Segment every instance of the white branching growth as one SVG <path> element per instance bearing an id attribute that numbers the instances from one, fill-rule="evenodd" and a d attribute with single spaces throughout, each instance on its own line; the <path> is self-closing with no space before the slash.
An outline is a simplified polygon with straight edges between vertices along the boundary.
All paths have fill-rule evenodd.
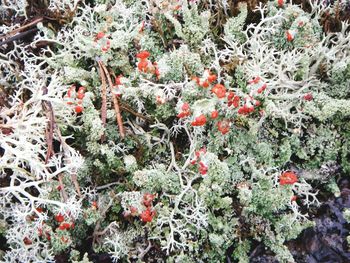
<path id="1" fill-rule="evenodd" d="M 306 226 L 308 215 L 302 213 L 299 206 L 319 205 L 316 190 L 299 175 L 293 174 L 291 181 L 281 181 L 281 175 L 295 156 L 303 160 L 301 166 L 322 151 L 335 148 L 338 142 L 316 149 L 302 144 L 314 134 L 304 134 L 314 119 L 324 122 L 338 112 L 350 116 L 349 104 L 345 96 L 326 104 L 330 96 L 325 91 L 330 83 L 320 78 L 319 70 L 322 65 L 332 72 L 345 70 L 350 62 L 350 24 L 343 22 L 339 33 L 323 34 L 319 19 L 325 10 L 333 10 L 324 4 L 311 2 L 311 14 L 290 3 L 270 2 L 255 8 L 261 18 L 257 24 L 247 24 L 248 4 L 240 4 L 240 15 L 227 19 L 225 26 L 218 19 L 218 28 L 211 23 L 210 15 L 231 13 L 229 1 L 172 1 L 150 0 L 146 1 L 98 0 L 87 6 L 80 0 L 51 0 L 46 3 L 50 12 L 67 17 L 69 22 L 58 33 L 47 27 L 44 16 L 33 22 L 39 31 L 27 45 L 12 39 L 1 45 L 13 48 L 5 54 L 0 54 L 0 88 L 10 94 L 0 109 L 0 177 L 5 183 L 0 188 L 0 207 L 4 222 L 10 224 L 5 234 L 10 248 L 4 258 L 4 262 L 51 262 L 55 256 L 89 237 L 83 236 L 86 226 L 93 227 L 92 242 L 95 252 L 108 252 L 114 261 L 136 259 L 140 261 L 153 246 L 161 247 L 171 262 L 191 262 L 200 256 L 199 262 L 220 262 L 228 247 L 246 238 L 238 228 L 245 218 L 249 223 L 266 226 L 269 234 L 253 237 L 267 243 L 281 259 L 288 249 L 282 243 Z M 10 11 L 25 16 L 27 1 L 7 1 L 0 9 L 0 17 Z M 20 25 L 0 25 L 1 40 L 14 36 L 23 29 Z M 294 233 L 283 235 L 285 227 L 292 232 L 293 223 L 298 224 Z M 327 152 L 332 161 L 346 157 Z M 43 224 L 52 237 L 41 233 Z M 80 189 L 79 182 L 92 187 Z M 324 161 L 314 160 L 315 167 Z M 218 40 L 216 32 L 224 32 Z M 80 225 L 73 230 L 73 221 Z M 80 148 L 86 160 L 75 148 Z M 301 151 L 309 147 L 310 153 Z M 82 236 L 73 237 L 72 232 Z"/>
<path id="2" fill-rule="evenodd" d="M 62 12 L 73 11 L 77 8 L 78 4 L 81 0 L 60 0 L 62 1 L 54 0 L 50 0 L 49 3 L 48 9 L 49 7 L 49 9 L 54 11 L 59 10 Z"/>
<path id="3" fill-rule="evenodd" d="M 1 3 L 0 10 L 0 14 L 8 10 L 14 11 L 17 15 L 27 15 L 26 10 L 26 9 L 29 5 L 28 0 L 6 0 Z M 49 0 L 48 2 L 47 0 L 48 7 L 50 10 L 55 11 L 59 11 L 63 13 L 65 13 L 69 11 L 71 12 L 75 10 L 76 9 L 78 4 L 81 0 Z"/>
<path id="4" fill-rule="evenodd" d="M 7 252 L 1 262 L 11 263 L 15 259 L 21 262 L 54 262 L 54 255 L 48 243 L 40 241 L 37 234 L 38 231 L 36 226 L 31 226 L 22 217 L 22 220 L 18 220 L 14 221 L 14 227 L 12 227 L 8 230 L 7 239 L 9 244 L 11 244 L 11 250 Z M 33 244 L 24 245 L 23 240 L 25 238 L 33 240 Z"/>
<path id="5" fill-rule="evenodd" d="M 197 229 L 198 232 L 202 228 L 207 226 L 207 217 L 206 208 L 198 195 L 197 191 L 192 188 L 192 183 L 199 178 L 195 177 L 186 181 L 186 183 L 181 190 L 180 194 L 175 196 L 165 195 L 173 205 L 169 207 L 158 207 L 158 213 L 156 231 L 157 233 L 159 230 L 159 235 L 151 238 L 154 239 L 159 239 L 162 245 L 162 247 L 168 254 L 174 250 L 188 250 L 191 246 L 190 242 L 191 238 L 195 238 L 198 233 L 192 229 Z M 169 232 L 165 235 L 160 233 L 164 231 Z"/>
<path id="6" fill-rule="evenodd" d="M 27 0 L 10 0 L 8 1 L 3 1 L 5 2 L 1 3 L 0 10 L 0 14 L 3 15 L 2 13 L 5 13 L 5 11 L 10 10 L 14 11 L 17 14 L 25 14 L 25 9 L 27 5 Z"/>
<path id="7" fill-rule="evenodd" d="M 1 190 L 7 194 L 16 189 L 26 190 L 29 181 L 37 181 L 43 183 L 55 178 L 58 174 L 65 173 L 69 174 L 77 170 L 82 164 L 82 158 L 73 148 L 66 146 L 64 158 L 60 153 L 55 154 L 51 159 L 47 157 L 48 148 L 46 134 L 49 120 L 47 115 L 43 111 L 43 103 L 49 102 L 53 105 L 62 105 L 63 103 L 61 99 L 63 88 L 57 80 L 54 74 L 52 77 L 52 82 L 46 86 L 47 78 L 40 73 L 40 69 L 34 64 L 25 63 L 26 68 L 22 73 L 22 80 L 18 82 L 17 87 L 14 94 L 10 100 L 10 107 L 3 107 L 0 113 L 2 122 L 1 127 L 8 129 L 8 133 L 0 133 L 0 145 L 4 152 L 0 162 L 0 169 L 2 176 L 6 176 L 6 172 L 10 170 L 14 173 L 11 176 L 10 188 Z M 31 97 L 27 101 L 22 102 L 21 97 L 30 91 Z M 58 134 L 54 133 L 57 140 L 64 140 L 64 138 L 58 138 Z M 33 184 L 34 187 L 40 188 L 39 184 Z M 64 111 L 62 117 L 68 113 Z M 24 183 L 23 186 L 17 184 Z"/>
<path id="8" fill-rule="evenodd" d="M 343 21 L 341 32 L 321 37 L 321 30 L 314 18 L 313 13 L 320 14 L 324 9 L 324 4 L 312 2 L 313 12 L 307 15 L 299 7 L 287 4 L 286 9 L 276 9 L 271 1 L 268 5 L 259 5 L 256 11 L 260 12 L 262 19 L 257 25 L 248 25 L 247 29 L 241 33 L 245 35 L 246 41 L 241 44 L 237 41 L 233 41 L 231 36 L 224 36 L 228 45 L 226 49 L 220 50 L 219 58 L 224 61 L 233 61 L 236 57 L 240 62 L 240 68 L 245 74 L 248 80 L 258 76 L 267 84 L 266 104 L 267 104 L 266 112 L 268 116 L 283 118 L 287 127 L 290 122 L 295 127 L 303 127 L 303 121 L 308 119 L 301 106 L 303 95 L 311 91 L 316 94 L 325 87 L 317 77 L 316 72 L 322 62 L 328 68 L 336 67 L 349 63 L 349 45 L 350 35 L 347 31 L 350 25 Z M 282 32 L 281 39 L 285 38 L 285 32 L 281 30 L 286 22 L 295 20 L 305 27 L 308 34 L 303 33 L 303 38 L 298 43 L 298 48 L 289 49 L 281 51 L 280 48 L 276 48 L 276 37 Z M 232 28 L 240 26 L 238 25 L 232 24 Z M 295 34 L 296 41 L 299 34 Z M 292 112 L 292 108 L 297 112 Z M 284 40 L 288 44 L 288 40 Z M 313 28 L 313 31 L 308 28 Z"/>
<path id="9" fill-rule="evenodd" d="M 128 8 L 123 2 L 119 0 L 111 7 L 107 9 L 107 5 L 99 5 L 94 8 L 86 5 L 78 8 L 78 15 L 74 17 L 73 21 L 55 36 L 46 28 L 41 27 L 42 32 L 36 36 L 35 41 L 31 44 L 34 45 L 41 41 L 48 41 L 56 43 L 60 45 L 60 51 L 56 53 L 51 52 L 52 56 L 44 58 L 51 66 L 61 68 L 64 66 L 69 66 L 76 67 L 75 62 L 79 59 L 94 59 L 99 56 L 102 61 L 106 61 L 114 59 L 111 49 L 101 53 L 101 48 L 106 47 L 108 41 L 108 46 L 126 51 L 129 44 L 137 34 L 140 24 L 139 19 L 130 14 L 135 12 L 134 8 Z M 104 37 L 97 41 L 96 36 L 98 32 L 106 32 Z"/>
<path id="10" fill-rule="evenodd" d="M 2 75 L 2 84 L 11 96 L 7 98 L 7 103 L 0 108 L 0 146 L 2 150 L 0 162 L 0 170 L 1 178 L 9 181 L 8 185 L 0 188 L 1 208 L 3 219 L 12 222 L 6 232 L 6 237 L 11 250 L 7 251 L 4 258 L 5 262 L 11 262 L 15 259 L 21 262 L 50 262 L 54 256 L 48 243 L 39 238 L 38 229 L 44 221 L 49 219 L 47 214 L 38 212 L 37 208 L 49 208 L 51 212 L 55 212 L 69 215 L 72 219 L 77 218 L 81 212 L 81 204 L 73 189 L 67 200 L 57 198 L 52 195 L 52 187 L 50 183 L 56 181 L 58 176 L 71 176 L 81 167 L 84 160 L 78 152 L 66 144 L 66 138 L 61 135 L 59 130 L 62 126 L 72 124 L 74 117 L 62 98 L 68 86 L 63 85 L 57 72 L 53 72 L 43 66 L 41 59 L 29 53 L 28 48 L 14 41 L 14 48 L 0 58 L 5 62 L 1 64 Z M 55 152 L 52 146 L 54 142 L 59 142 L 61 148 Z M 22 60 L 23 65 L 21 69 L 12 61 Z M 31 222 L 28 218 L 34 216 L 35 220 Z M 11 30 L 4 30 L 4 34 Z M 19 13 L 23 7 L 19 7 Z"/>
<path id="11" fill-rule="evenodd" d="M 191 246 L 190 240 L 194 238 L 195 239 L 200 229 L 205 228 L 208 224 L 208 215 L 206 206 L 193 185 L 201 177 L 187 170 L 188 162 L 193 156 L 193 153 L 196 142 L 191 141 L 191 149 L 193 149 L 182 167 L 178 165 L 175 159 L 174 147 L 172 143 L 168 141 L 168 147 L 170 148 L 171 156 L 170 164 L 167 170 L 167 173 L 174 171 L 177 175 L 180 186 L 179 193 L 175 195 L 168 193 L 164 193 L 162 197 L 166 199 L 170 204 L 170 206 L 157 205 L 157 220 L 154 232 L 158 234 L 150 238 L 153 239 L 160 240 L 162 247 L 166 252 L 168 254 L 173 251 L 180 250 L 188 250 Z M 170 132 L 164 124 L 153 125 L 159 129 L 164 130 L 166 134 L 170 135 Z"/>

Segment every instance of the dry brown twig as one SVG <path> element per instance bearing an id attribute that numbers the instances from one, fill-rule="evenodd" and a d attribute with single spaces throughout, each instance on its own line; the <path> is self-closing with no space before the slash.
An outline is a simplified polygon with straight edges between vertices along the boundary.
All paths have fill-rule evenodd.
<path id="1" fill-rule="evenodd" d="M 58 177 L 59 185 L 61 189 L 60 188 L 60 193 L 62 198 L 65 203 L 67 202 L 68 198 L 67 193 L 66 193 L 63 181 L 63 174 L 59 174 Z"/>
<path id="2" fill-rule="evenodd" d="M 119 101 L 120 105 L 120 109 L 121 109 L 128 112 L 133 115 L 140 118 L 150 122 L 153 123 L 154 120 L 149 117 L 145 116 L 140 113 L 139 113 L 132 109 L 132 107 L 126 103 L 125 102 Z M 113 71 L 110 70 L 109 73 L 115 80 L 116 78 L 116 76 Z"/>
<path id="3" fill-rule="evenodd" d="M 14 35 L 19 32 L 24 31 L 24 30 L 33 26 L 43 21 L 44 18 L 42 17 L 40 17 L 33 20 L 33 21 L 27 24 L 15 29 L 11 31 L 6 34 L 0 36 L 0 39 L 7 38 Z"/>
<path id="4" fill-rule="evenodd" d="M 154 121 L 152 118 L 142 115 L 142 114 L 135 111 L 128 105 L 124 103 L 121 102 L 120 104 L 120 108 L 125 111 L 126 111 L 135 116 L 150 122 L 151 123 L 155 122 Z"/>
<path id="5" fill-rule="evenodd" d="M 99 62 L 107 78 L 108 82 L 112 95 L 114 107 L 116 113 L 117 123 L 119 128 L 120 136 L 122 139 L 125 138 L 125 133 L 122 119 L 119 104 L 118 97 L 114 94 L 113 93 L 113 83 L 111 79 L 111 77 L 106 67 L 101 60 L 100 62 Z"/>
<path id="6" fill-rule="evenodd" d="M 49 125 L 48 127 L 46 139 L 47 139 L 48 149 L 46 159 L 46 163 L 48 160 L 54 152 L 53 151 L 53 133 L 56 132 L 63 149 L 63 152 L 66 158 L 66 162 L 70 162 L 68 153 L 69 151 L 68 146 L 63 138 L 59 129 L 56 124 L 54 112 L 52 107 L 51 102 L 44 102 L 43 106 L 47 112 L 49 121 Z M 80 187 L 78 182 L 76 173 L 72 174 L 71 175 L 71 179 L 74 185 L 78 195 L 81 199 L 81 194 Z M 61 173 L 58 177 L 58 179 L 60 184 L 62 196 L 65 202 L 68 198 L 66 193 L 64 189 L 63 180 L 63 176 Z M 45 86 L 43 89 L 43 93 L 47 95 L 47 89 Z"/>
<path id="7" fill-rule="evenodd" d="M 99 73 L 101 78 L 102 86 L 101 95 L 102 99 L 101 112 L 101 116 L 103 127 L 106 127 L 107 109 L 107 95 L 106 84 L 106 80 L 105 76 L 104 71 L 101 64 L 103 62 L 98 61 L 99 69 Z M 106 138 L 104 133 L 101 137 L 101 142 L 104 142 Z"/>

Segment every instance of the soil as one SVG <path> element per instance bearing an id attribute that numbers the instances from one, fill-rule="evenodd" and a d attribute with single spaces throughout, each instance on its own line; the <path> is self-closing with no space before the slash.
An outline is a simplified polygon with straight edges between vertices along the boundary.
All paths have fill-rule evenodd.
<path id="1" fill-rule="evenodd" d="M 346 222 L 342 213 L 345 208 L 350 208 L 350 179 L 344 178 L 339 181 L 339 186 L 341 190 L 341 195 L 338 197 L 331 196 L 326 200 L 324 200 L 314 215 L 310 215 L 315 223 L 315 227 L 304 230 L 298 238 L 290 241 L 286 243 L 294 258 L 297 263 L 350 263 L 350 247 L 347 243 L 346 238 L 350 233 L 350 224 Z M 271 251 L 265 249 L 264 244 L 258 244 L 250 255 L 250 263 L 278 263 Z M 227 260 L 227 262 L 236 262 Z"/>

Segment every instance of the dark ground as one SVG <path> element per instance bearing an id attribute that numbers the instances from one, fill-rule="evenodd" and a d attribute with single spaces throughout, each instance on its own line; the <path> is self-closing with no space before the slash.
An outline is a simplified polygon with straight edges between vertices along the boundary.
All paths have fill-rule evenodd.
<path id="1" fill-rule="evenodd" d="M 350 224 L 347 223 L 344 218 L 342 212 L 346 208 L 350 208 L 350 180 L 344 178 L 339 181 L 339 186 L 341 190 L 341 195 L 337 198 L 331 196 L 327 199 L 323 201 L 321 206 L 311 216 L 316 224 L 317 225 L 313 228 L 306 229 L 297 239 L 287 242 L 287 244 L 297 263 L 345 263 L 350 262 L 350 247 L 347 243 L 346 238 L 350 233 Z M 250 262 L 255 263 L 278 263 L 278 261 L 273 258 L 273 253 L 266 251 L 263 244 L 259 244 L 253 251 L 250 257 Z"/>

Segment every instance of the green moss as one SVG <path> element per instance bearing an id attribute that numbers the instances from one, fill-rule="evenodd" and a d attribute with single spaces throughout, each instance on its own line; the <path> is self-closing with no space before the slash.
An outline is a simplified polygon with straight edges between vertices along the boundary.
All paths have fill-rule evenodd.
<path id="1" fill-rule="evenodd" d="M 249 205 L 243 209 L 248 213 L 257 214 L 271 220 L 273 220 L 275 213 L 279 212 L 287 208 L 293 193 L 290 186 L 286 185 L 275 187 L 271 178 L 260 178 L 257 182 L 252 185 L 252 193 Z"/>
<path id="2" fill-rule="evenodd" d="M 350 97 L 350 64 L 346 65 L 339 68 L 331 70 L 330 82 L 325 89 L 326 94 L 331 97 L 337 99 L 349 99 Z"/>
<path id="3" fill-rule="evenodd" d="M 248 254 L 250 250 L 251 246 L 250 242 L 247 240 L 243 240 L 245 241 L 240 241 L 236 246 L 232 255 L 237 261 L 238 259 L 238 263 L 249 263 L 249 258 Z"/>

